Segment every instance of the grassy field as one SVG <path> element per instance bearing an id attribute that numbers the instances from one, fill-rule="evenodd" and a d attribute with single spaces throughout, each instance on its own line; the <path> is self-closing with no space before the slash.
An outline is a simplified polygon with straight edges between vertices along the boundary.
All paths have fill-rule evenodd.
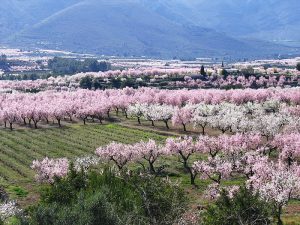
<path id="1" fill-rule="evenodd" d="M 102 146 L 114 141 L 125 143 L 134 143 L 143 140 L 153 139 L 158 141 L 162 141 L 167 137 L 151 132 L 147 132 L 136 129 L 124 127 L 116 124 L 101 125 L 97 124 L 84 125 L 74 124 L 69 124 L 61 128 L 50 128 L 36 129 L 21 128 L 11 131 L 4 129 L 0 129 L 0 185 L 5 186 L 11 196 L 16 198 L 26 205 L 34 202 L 36 198 L 34 195 L 36 191 L 37 185 L 34 180 L 34 173 L 30 166 L 35 159 L 41 159 L 47 156 L 52 158 L 65 157 L 72 159 L 80 156 L 84 156 L 93 153 L 97 147 Z"/>

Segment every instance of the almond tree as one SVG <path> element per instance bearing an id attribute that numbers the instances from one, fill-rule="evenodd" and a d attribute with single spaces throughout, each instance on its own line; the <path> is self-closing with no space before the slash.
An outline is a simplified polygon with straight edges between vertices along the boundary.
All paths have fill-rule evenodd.
<path id="1" fill-rule="evenodd" d="M 128 145 L 119 143 L 112 142 L 112 143 L 104 147 L 101 147 L 97 149 L 95 153 L 101 158 L 99 159 L 104 159 L 109 161 L 113 161 L 120 171 L 130 162 L 134 161 L 136 159 L 137 155 L 135 150 L 132 145 Z"/>
<path id="2" fill-rule="evenodd" d="M 151 139 L 147 142 L 144 142 L 142 141 L 134 145 L 133 147 L 135 150 L 137 155 L 142 158 L 148 162 L 149 168 L 150 173 L 154 174 L 158 173 L 157 172 L 154 165 L 157 160 L 160 156 L 167 155 L 168 153 L 167 149 L 160 145 L 157 145 L 155 141 Z"/>
<path id="3" fill-rule="evenodd" d="M 257 162 L 257 165 L 254 166 L 254 174 L 248 181 L 249 187 L 257 191 L 264 200 L 273 204 L 276 210 L 276 216 L 278 221 L 277 225 L 282 225 L 283 223 L 281 218 L 283 207 L 287 205 L 290 199 L 299 197 L 300 189 L 300 179 L 299 172 L 300 170 L 298 164 L 293 164 L 292 166 L 288 167 L 280 162 L 276 163 L 271 161 L 266 164 L 266 163 Z"/>
<path id="4" fill-rule="evenodd" d="M 300 155 L 300 134 L 298 133 L 293 133 L 289 134 L 280 134 L 276 135 L 274 139 L 271 143 L 271 147 L 278 149 L 279 153 L 279 158 L 283 163 L 287 163 L 289 167 L 293 164 Z"/>
<path id="5" fill-rule="evenodd" d="M 180 162 L 183 164 L 184 168 L 190 175 L 191 184 L 195 186 L 195 179 L 197 175 L 197 172 L 193 169 L 191 160 L 191 156 L 195 154 L 197 152 L 199 152 L 199 150 L 192 137 L 190 137 L 184 136 L 186 137 L 175 138 L 177 139 L 172 138 L 168 138 L 166 141 L 166 146 L 165 146 L 167 150 L 171 154 L 179 154 L 180 158 L 181 158 Z"/>
<path id="6" fill-rule="evenodd" d="M 174 111 L 172 118 L 172 122 L 173 126 L 178 125 L 182 125 L 184 130 L 184 131 L 188 131 L 186 129 L 186 125 L 191 122 L 191 121 L 193 117 L 193 113 L 195 109 L 196 108 L 192 105 L 187 105 L 185 106 L 180 108 L 178 107 L 175 108 Z"/>
<path id="7" fill-rule="evenodd" d="M 136 117 L 138 121 L 138 124 L 142 124 L 141 123 L 140 119 L 144 116 L 144 113 L 147 107 L 147 105 L 146 104 L 142 104 L 136 103 L 138 104 L 130 105 L 128 108 L 128 112 L 127 110 L 128 115 L 132 117 Z"/>
<path id="8" fill-rule="evenodd" d="M 226 179 L 230 177 L 232 170 L 233 167 L 231 163 L 227 161 L 223 158 L 219 156 L 217 156 L 214 158 L 209 157 L 207 161 L 196 161 L 193 166 L 193 168 L 196 172 L 200 174 L 202 179 L 209 179 L 216 183 L 220 185 L 222 179 Z"/>
<path id="9" fill-rule="evenodd" d="M 205 128 L 212 123 L 212 119 L 217 113 L 219 109 L 218 105 L 199 104 L 195 106 L 194 116 L 193 114 L 192 122 L 193 122 L 195 127 L 200 126 L 202 129 L 202 134 L 205 135 Z"/>

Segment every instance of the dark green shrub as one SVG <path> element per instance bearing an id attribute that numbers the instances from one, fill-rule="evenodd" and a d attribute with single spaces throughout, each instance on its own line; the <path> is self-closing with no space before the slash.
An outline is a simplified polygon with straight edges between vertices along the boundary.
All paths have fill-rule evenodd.
<path id="1" fill-rule="evenodd" d="M 82 60 L 67 58 L 55 57 L 52 59 L 48 60 L 48 66 L 51 71 L 55 74 L 61 74 L 63 75 L 68 74 L 72 74 L 82 72 L 97 72 L 102 71 L 102 72 L 106 71 L 111 70 L 111 65 L 110 63 L 105 61 L 99 62 L 95 59 L 86 59 L 82 61 Z"/>
<path id="2" fill-rule="evenodd" d="M 299 64 L 298 62 L 296 67 L 299 72 L 300 70 L 300 62 Z"/>
<path id="3" fill-rule="evenodd" d="M 41 189 L 41 202 L 46 203 L 56 203 L 64 205 L 69 204 L 73 201 L 76 200 L 78 193 L 86 187 L 87 183 L 87 179 L 86 175 L 82 172 L 77 172 L 73 169 L 72 165 L 69 174 L 65 179 L 61 179 L 57 178 L 56 179 L 53 185 L 49 186 L 46 186 Z"/>
<path id="4" fill-rule="evenodd" d="M 242 224 L 261 225 L 266 225 L 271 224 L 270 218 L 271 216 L 271 211 L 269 206 L 265 202 L 261 201 L 258 195 L 253 193 L 243 186 L 232 198 L 228 197 L 228 192 L 224 191 L 221 194 L 221 195 L 214 205 L 210 205 L 206 211 L 203 216 L 203 225 L 238 225 Z"/>
<path id="5" fill-rule="evenodd" d="M 99 225 L 97 224 L 106 225 L 116 225 L 121 224 L 117 215 L 114 211 L 113 207 L 107 200 L 103 193 L 97 192 L 90 196 L 87 196 L 83 193 L 81 193 L 76 202 L 68 206 L 64 206 L 54 203 L 41 206 L 38 207 L 33 215 L 32 224 L 51 225 Z"/>
<path id="6" fill-rule="evenodd" d="M 61 224 L 76 225 L 92 225 L 129 224 L 134 225 L 136 224 L 171 225 L 179 219 L 186 207 L 186 201 L 184 193 L 178 186 L 160 178 L 148 175 L 141 176 L 136 174 L 129 175 L 125 174 L 121 175 L 117 175 L 110 169 L 105 169 L 103 173 L 90 172 L 87 175 L 71 170 L 70 174 L 64 179 L 56 179 L 53 185 L 43 188 L 40 204 L 30 210 L 30 224 L 51 225 Z"/>
<path id="7" fill-rule="evenodd" d="M 85 77 L 83 77 L 80 81 L 79 86 L 80 84 L 80 88 L 85 89 L 92 89 L 93 82 L 91 77 L 87 76 Z"/>

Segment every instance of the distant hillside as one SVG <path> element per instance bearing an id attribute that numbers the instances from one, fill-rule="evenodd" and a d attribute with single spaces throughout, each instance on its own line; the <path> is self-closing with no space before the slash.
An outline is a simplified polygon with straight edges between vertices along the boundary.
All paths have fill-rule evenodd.
<path id="1" fill-rule="evenodd" d="M 0 41 L 3 42 L 11 36 L 21 31 L 30 27 L 39 22 L 43 19 L 62 9 L 75 3 L 81 0 L 61 0 L 57 1 L 49 0 L 1 0 L 0 5 Z"/>
<path id="2" fill-rule="evenodd" d="M 244 0 L 188 0 L 169 0 L 167 4 L 172 5 L 177 14 L 182 15 L 189 21 L 202 26 L 217 30 L 220 32 L 224 32 L 228 35 L 243 37 L 250 37 L 270 41 L 277 43 L 297 45 L 300 46 L 300 0 Z M 167 2 L 162 0 L 159 2 Z"/>
<path id="3" fill-rule="evenodd" d="M 196 1 L 190 0 L 104 0 L 62 0 L 58 1 L 48 0 L 2 0 L 5 4 L 0 6 L 0 12 L 7 10 L 0 20 L 4 29 L 0 32 L 3 36 L 0 41 L 19 46 L 64 49 L 79 52 L 88 52 L 100 54 L 130 56 L 128 55 L 164 57 L 228 56 L 239 57 L 249 57 L 294 52 L 295 49 L 272 44 L 253 39 L 254 34 L 258 35 L 255 30 L 248 31 L 248 24 L 244 23 L 247 32 L 238 27 L 234 32 L 228 32 L 229 26 L 239 22 L 243 24 L 244 18 L 238 19 L 242 13 L 237 11 L 236 0 L 213 1 L 203 0 Z M 213 15 L 210 6 L 220 11 L 218 15 Z M 14 17 L 7 19 L 12 9 L 15 13 L 10 14 Z M 266 40 L 261 32 L 262 40 Z M 222 20 L 223 26 L 219 26 Z M 234 16 L 239 16 L 236 20 Z"/>

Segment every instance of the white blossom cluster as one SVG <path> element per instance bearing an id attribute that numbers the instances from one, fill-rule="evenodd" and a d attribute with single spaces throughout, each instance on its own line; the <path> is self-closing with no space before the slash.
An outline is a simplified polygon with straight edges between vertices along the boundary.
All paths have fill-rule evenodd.
<path id="1" fill-rule="evenodd" d="M 155 121 L 161 121 L 165 122 L 168 128 L 167 122 L 171 119 L 173 125 L 185 125 L 189 123 L 196 127 L 202 128 L 204 135 L 206 126 L 222 131 L 224 133 L 228 131 L 235 133 L 239 133 L 256 132 L 268 138 L 273 137 L 284 129 L 289 130 L 300 129 L 300 121 L 299 117 L 292 115 L 286 109 L 290 107 L 277 100 L 270 100 L 263 103 L 256 103 L 250 102 L 238 105 L 236 104 L 225 102 L 218 104 L 206 104 L 202 103 L 198 104 L 188 104 L 180 108 L 164 104 L 137 104 L 129 106 L 127 115 L 138 118 L 139 124 L 141 119 L 152 121 L 153 126 Z"/>
<path id="2" fill-rule="evenodd" d="M 0 219 L 4 221 L 5 220 L 9 218 L 17 215 L 21 213 L 23 211 L 17 206 L 16 202 L 12 201 L 6 203 L 0 204 Z"/>
<path id="3" fill-rule="evenodd" d="M 74 163 L 74 167 L 76 171 L 80 171 L 82 170 L 86 172 L 90 167 L 98 165 L 100 161 L 100 158 L 92 155 L 88 156 L 82 157 L 76 159 Z"/>

